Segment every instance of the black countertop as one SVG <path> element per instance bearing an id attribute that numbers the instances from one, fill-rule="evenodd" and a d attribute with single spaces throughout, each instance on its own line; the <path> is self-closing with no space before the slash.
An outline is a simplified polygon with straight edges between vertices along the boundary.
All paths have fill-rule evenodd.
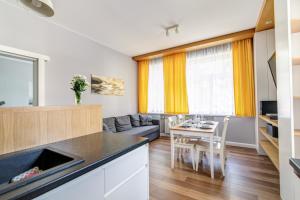
<path id="1" fill-rule="evenodd" d="M 294 172 L 300 179 L 300 159 L 298 159 L 290 158 L 289 162 L 292 167 L 293 167 L 294 171 Z"/>
<path id="2" fill-rule="evenodd" d="M 123 134 L 96 133 L 89 135 L 67 140 L 62 141 L 47 145 L 43 145 L 29 150 L 41 148 L 50 147 L 69 153 L 73 154 L 82 158 L 85 162 L 54 174 L 42 179 L 16 189 L 10 192 L 0 195 L 0 199 L 16 199 L 23 200 L 32 199 L 45 193 L 84 174 L 131 151 L 149 142 L 148 139 L 144 138 L 131 136 Z"/>

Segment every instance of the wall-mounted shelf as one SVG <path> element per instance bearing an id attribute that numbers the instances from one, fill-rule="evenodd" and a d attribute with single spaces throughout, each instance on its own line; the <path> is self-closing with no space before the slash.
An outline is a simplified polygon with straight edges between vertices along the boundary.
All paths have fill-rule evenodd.
<path id="1" fill-rule="evenodd" d="M 299 129 L 295 129 L 294 131 L 294 135 L 299 137 L 300 135 L 300 130 Z"/>
<path id="2" fill-rule="evenodd" d="M 274 120 L 270 119 L 270 117 L 263 115 L 259 115 L 259 118 L 268 123 L 274 126 L 278 127 L 278 120 Z"/>
<path id="3" fill-rule="evenodd" d="M 277 149 L 268 141 L 266 141 L 262 140 L 261 142 L 260 140 L 260 144 L 262 148 L 266 153 L 270 159 L 277 169 L 278 171 L 279 169 L 279 153 Z"/>
<path id="4" fill-rule="evenodd" d="M 299 99 L 300 101 L 300 96 L 294 96 L 294 99 Z"/>
<path id="5" fill-rule="evenodd" d="M 259 129 L 261 134 L 277 149 L 279 149 L 278 140 L 278 138 L 275 138 L 268 134 L 266 128 L 264 127 L 260 127 Z"/>
<path id="6" fill-rule="evenodd" d="M 292 33 L 299 33 L 300 31 L 300 19 L 292 19 L 291 22 L 291 29 Z"/>
<path id="7" fill-rule="evenodd" d="M 300 56 L 296 56 L 298 57 L 293 57 L 292 61 L 293 65 L 300 65 Z"/>

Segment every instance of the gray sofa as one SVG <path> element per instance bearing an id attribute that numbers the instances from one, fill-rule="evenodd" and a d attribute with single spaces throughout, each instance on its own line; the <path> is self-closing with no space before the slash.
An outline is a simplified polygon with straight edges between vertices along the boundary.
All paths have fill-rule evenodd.
<path id="1" fill-rule="evenodd" d="M 115 117 L 104 118 L 103 121 L 103 130 L 107 132 L 121 134 L 125 134 L 143 137 L 145 137 L 152 141 L 160 137 L 160 125 L 159 120 L 154 120 L 151 116 L 147 115 L 133 114 L 135 115 L 130 115 Z"/>

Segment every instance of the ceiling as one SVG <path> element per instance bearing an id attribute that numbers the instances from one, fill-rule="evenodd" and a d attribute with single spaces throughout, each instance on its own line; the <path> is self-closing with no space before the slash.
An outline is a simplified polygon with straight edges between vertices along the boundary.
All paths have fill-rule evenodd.
<path id="1" fill-rule="evenodd" d="M 255 27 L 259 13 L 264 0 L 75 0 L 52 0 L 55 7 L 55 15 L 50 20 L 89 38 L 99 43 L 130 56 L 134 56 L 183 44 L 239 31 Z M 164 27 L 173 25 L 179 23 L 179 33 L 166 37 Z"/>

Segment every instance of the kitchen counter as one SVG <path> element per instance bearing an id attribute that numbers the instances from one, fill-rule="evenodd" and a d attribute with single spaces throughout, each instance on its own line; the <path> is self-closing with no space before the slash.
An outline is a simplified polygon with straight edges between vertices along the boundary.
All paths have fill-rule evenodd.
<path id="1" fill-rule="evenodd" d="M 81 157 L 84 161 L 83 163 L 77 165 L 44 178 L 16 189 L 10 192 L 0 195 L 0 199 L 31 199 L 35 198 L 79 177 L 93 170 L 138 148 L 148 143 L 148 139 L 131 136 L 127 135 L 106 133 L 97 133 L 58 142 L 52 144 L 44 145 L 34 148 L 33 149 L 45 148 L 50 147 Z M 25 150 L 26 151 L 30 151 L 30 149 Z"/>
<path id="2" fill-rule="evenodd" d="M 300 179 L 300 159 L 298 159 L 290 158 L 289 162 L 292 167 L 293 167 L 294 171 L 294 172 Z"/>

